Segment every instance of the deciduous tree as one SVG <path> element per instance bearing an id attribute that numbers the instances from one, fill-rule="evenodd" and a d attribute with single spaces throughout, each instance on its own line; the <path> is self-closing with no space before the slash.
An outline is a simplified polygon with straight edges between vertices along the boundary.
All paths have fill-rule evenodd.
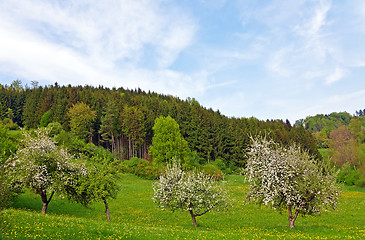
<path id="1" fill-rule="evenodd" d="M 92 124 L 96 117 L 96 112 L 93 110 L 86 104 L 82 102 L 73 105 L 69 110 L 68 115 L 70 119 L 70 127 L 73 132 L 81 139 L 85 140 L 89 137 L 91 136 L 92 126 Z"/>
<path id="2" fill-rule="evenodd" d="M 180 132 L 179 126 L 177 122 L 169 116 L 165 117 L 161 116 L 155 120 L 155 124 L 153 128 L 154 134 L 152 141 L 152 145 L 150 149 L 150 153 L 153 157 L 156 162 L 167 162 L 171 159 L 176 158 L 183 160 L 190 151 L 187 141 L 183 138 Z"/>
<path id="3" fill-rule="evenodd" d="M 331 174 L 331 171 L 325 169 L 306 152 L 299 147 L 292 144 L 285 148 L 278 144 L 264 138 L 251 138 L 252 142 L 251 147 L 248 153 L 249 156 L 245 173 L 250 184 L 249 192 L 247 196 L 249 201 L 270 206 L 275 209 L 281 210 L 288 209 L 290 227 L 293 228 L 298 215 L 310 215 L 317 214 L 328 208 L 335 208 L 337 204 L 338 200 L 339 191 L 336 185 L 336 174 Z"/>
<path id="4" fill-rule="evenodd" d="M 227 194 L 221 186 L 218 186 L 217 182 L 213 180 L 213 178 L 200 172 L 186 172 L 181 169 L 180 165 L 175 162 L 170 165 L 168 165 L 165 174 L 160 177 L 159 181 L 155 182 L 153 186 L 154 193 L 153 200 L 161 209 L 170 209 L 174 211 L 178 209 L 190 212 L 194 226 L 197 227 L 196 218 L 197 216 L 201 216 L 213 209 L 218 211 L 224 209 L 230 205 L 227 199 L 228 198 Z"/>
<path id="5" fill-rule="evenodd" d="M 30 132 L 23 131 L 24 138 L 21 143 L 20 147 L 13 158 L 10 158 L 7 162 L 7 173 L 10 177 L 13 184 L 28 188 L 37 194 L 39 194 L 43 203 L 42 213 L 46 213 L 49 204 L 56 192 L 61 192 L 73 199 L 81 202 L 84 200 L 77 196 L 71 196 L 77 192 L 73 190 L 75 189 L 78 176 L 87 174 L 86 169 L 72 163 L 72 156 L 63 149 L 58 148 L 53 140 L 48 135 L 48 130 L 42 129 L 35 130 L 34 136 Z"/>
<path id="6" fill-rule="evenodd" d="M 102 201 L 105 207 L 105 211 L 108 221 L 111 221 L 110 217 L 108 201 L 111 199 L 115 199 L 120 189 L 118 182 L 117 174 L 115 170 L 110 161 L 108 161 L 107 157 L 100 155 L 95 155 L 87 160 L 88 164 L 87 170 L 88 168 L 88 174 L 83 176 L 79 181 L 78 193 L 77 196 L 85 196 L 88 200 L 88 202 L 95 201 Z M 108 150 L 104 150 L 105 153 Z"/>

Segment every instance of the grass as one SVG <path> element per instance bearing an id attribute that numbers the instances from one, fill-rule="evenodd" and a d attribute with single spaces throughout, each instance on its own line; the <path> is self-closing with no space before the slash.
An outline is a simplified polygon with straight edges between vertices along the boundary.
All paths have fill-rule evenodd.
<path id="1" fill-rule="evenodd" d="M 344 187 L 341 197 L 338 210 L 326 212 L 319 216 L 298 217 L 295 230 L 288 228 L 287 213 L 280 214 L 268 208 L 254 205 L 243 205 L 244 196 L 248 187 L 241 176 L 228 176 L 226 185 L 233 199 L 233 208 L 225 212 L 211 212 L 197 218 L 199 228 L 194 228 L 191 218 L 187 212 L 177 212 L 161 211 L 152 203 L 152 181 L 141 179 L 133 175 L 125 174 L 121 176 L 122 190 L 116 199 L 109 202 L 112 222 L 107 221 L 102 203 L 96 203 L 89 208 L 85 208 L 79 205 L 57 197 L 50 203 L 47 215 L 40 214 L 41 202 L 39 196 L 28 193 L 21 195 L 12 208 L 2 211 L 0 224 L 3 229 L 0 235 L 0 239 L 365 239 L 365 189 L 353 187 Z"/>

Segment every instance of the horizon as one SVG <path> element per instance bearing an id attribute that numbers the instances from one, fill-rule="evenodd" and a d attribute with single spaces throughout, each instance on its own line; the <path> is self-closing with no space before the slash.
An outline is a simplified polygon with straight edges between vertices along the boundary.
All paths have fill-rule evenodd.
<path id="1" fill-rule="evenodd" d="M 296 120 L 319 114 L 329 114 L 333 112 L 345 112 L 353 114 L 360 109 L 365 101 L 365 82 L 362 78 L 365 72 L 365 2 L 359 0 L 348 2 L 323 0 L 319 1 L 297 1 L 293 2 L 279 1 L 262 2 L 221 0 L 215 1 L 120 1 L 114 2 L 82 1 L 72 2 L 36 0 L 32 2 L 22 0 L 15 2 L 4 1 L 0 3 L 0 83 L 9 85 L 18 78 L 25 85 L 35 81 L 43 86 L 57 83 L 61 85 L 102 86 L 110 88 L 140 89 L 183 99 L 194 98 L 203 106 L 215 110 L 228 117 L 254 117 L 261 120 L 276 119 L 289 120 L 293 125 Z"/>

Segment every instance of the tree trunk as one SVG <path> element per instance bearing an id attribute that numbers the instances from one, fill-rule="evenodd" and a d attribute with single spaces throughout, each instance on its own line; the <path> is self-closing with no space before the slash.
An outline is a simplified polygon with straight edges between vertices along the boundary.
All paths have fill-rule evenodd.
<path id="1" fill-rule="evenodd" d="M 109 222 L 111 221 L 109 213 L 109 208 L 107 202 L 105 198 L 102 198 L 102 199 L 104 202 L 105 207 L 105 211 L 107 218 Z"/>
<path id="2" fill-rule="evenodd" d="M 112 142 L 111 147 L 112 145 L 112 154 L 115 159 L 116 156 L 116 152 L 115 154 L 116 150 L 116 146 L 115 148 L 116 144 L 114 136 L 113 131 L 110 131 Z"/>
<path id="3" fill-rule="evenodd" d="M 193 221 L 194 226 L 197 227 L 196 218 L 195 220 L 195 215 L 192 210 L 189 210 L 190 213 Z"/>
<path id="4" fill-rule="evenodd" d="M 296 209 L 295 215 L 293 218 L 292 210 L 292 206 L 290 205 L 288 206 L 289 218 L 289 224 L 290 228 L 294 228 L 295 226 L 295 221 L 299 213 L 298 209 L 297 211 Z"/>
<path id="5" fill-rule="evenodd" d="M 49 202 L 50 202 L 55 192 L 55 191 L 52 192 L 50 197 L 48 200 L 47 197 L 46 190 L 39 190 L 39 193 L 41 197 L 41 199 L 43 203 L 42 210 L 42 214 L 46 214 Z"/>
<path id="6" fill-rule="evenodd" d="M 43 205 L 42 210 L 42 214 L 46 214 L 48 206 L 48 202 L 44 202 Z"/>

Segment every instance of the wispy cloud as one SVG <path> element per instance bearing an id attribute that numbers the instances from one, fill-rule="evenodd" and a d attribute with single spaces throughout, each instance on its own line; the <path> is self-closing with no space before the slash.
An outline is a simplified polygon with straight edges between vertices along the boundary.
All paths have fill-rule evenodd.
<path id="1" fill-rule="evenodd" d="M 77 83 L 76 78 L 93 85 L 102 83 L 107 86 L 116 85 L 128 87 L 139 87 L 141 80 L 152 83 L 144 85 L 153 85 L 153 89 L 157 91 L 164 91 L 169 88 L 167 83 L 156 79 L 169 76 L 183 89 L 187 89 L 196 83 L 187 81 L 184 74 L 167 70 L 183 50 L 191 44 L 197 30 L 197 25 L 191 17 L 174 6 L 166 6 L 159 1 L 94 1 L 58 2 L 38 0 L 32 2 L 21 0 L 16 2 L 6 1 L 0 3 L 0 32 L 1 36 L 0 53 L 0 59 L 2 71 L 12 71 L 20 77 L 34 79 L 41 81 L 60 81 Z M 129 79 L 125 77 L 124 73 L 133 73 L 127 75 Z M 139 71 L 143 73 L 134 74 Z"/>
<path id="2" fill-rule="evenodd" d="M 347 72 L 343 69 L 339 67 L 336 67 L 335 71 L 326 78 L 326 84 L 329 85 L 330 85 L 338 81 L 344 77 L 346 73 Z"/>
<path id="3" fill-rule="evenodd" d="M 295 26 L 294 31 L 295 31 L 299 34 L 310 39 L 316 39 L 321 33 L 321 28 L 327 24 L 328 24 L 326 17 L 327 17 L 327 14 L 331 7 L 331 4 L 326 0 L 321 0 L 323 1 L 319 1 L 317 6 L 313 10 L 313 12 L 311 11 L 309 18 L 305 17 L 303 18 L 303 22 L 302 22 Z"/>

